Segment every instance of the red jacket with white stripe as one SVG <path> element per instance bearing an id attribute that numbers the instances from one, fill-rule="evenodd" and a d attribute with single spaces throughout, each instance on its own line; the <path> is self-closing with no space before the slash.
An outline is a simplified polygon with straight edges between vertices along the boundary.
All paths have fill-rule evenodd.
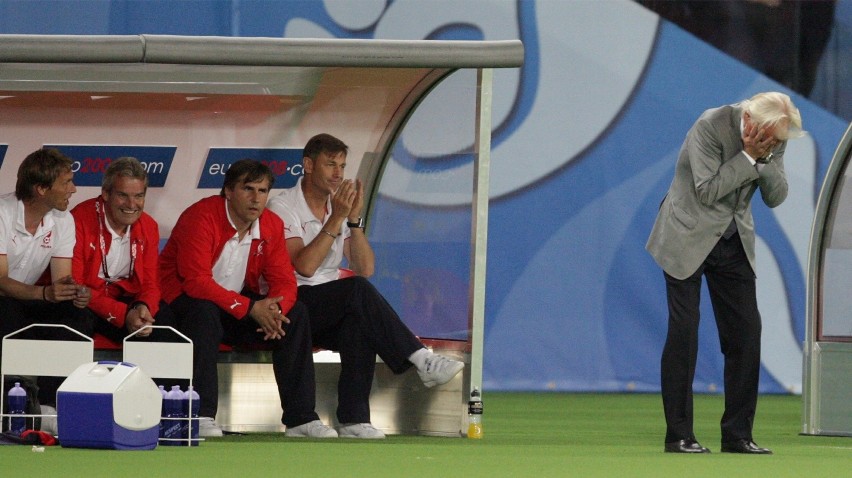
<path id="1" fill-rule="evenodd" d="M 188 207 L 180 216 L 165 247 L 160 255 L 159 266 L 160 282 L 164 300 L 170 303 L 182 293 L 194 298 L 212 301 L 235 318 L 242 319 L 249 314 L 250 298 L 226 289 L 214 281 L 212 270 L 225 245 L 237 232 L 227 218 L 225 198 L 220 196 L 209 196 Z M 282 312 L 287 313 L 296 301 L 296 280 L 284 239 L 284 225 L 282 220 L 270 211 L 264 210 L 258 219 L 261 238 L 252 240 L 245 277 L 245 287 L 255 293 L 271 297 L 280 296 L 284 298 L 279 304 Z M 262 279 L 268 290 L 262 290 Z"/>

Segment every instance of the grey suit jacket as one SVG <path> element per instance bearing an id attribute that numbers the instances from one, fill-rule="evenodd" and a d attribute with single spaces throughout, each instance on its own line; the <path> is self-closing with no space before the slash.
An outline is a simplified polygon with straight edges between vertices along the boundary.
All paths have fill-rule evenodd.
<path id="1" fill-rule="evenodd" d="M 734 218 L 747 256 L 753 271 L 755 270 L 755 235 L 751 204 L 752 197 L 758 188 L 764 202 L 770 207 L 776 207 L 786 199 L 788 189 L 783 163 L 786 141 L 776 145 L 772 162 L 758 169 L 752 165 L 744 153 L 740 127 L 742 112 L 739 103 L 708 110 L 702 114 L 689 131 L 679 153 L 673 181 L 661 205 L 646 248 L 665 272 L 678 279 L 686 279 L 696 272 Z"/>

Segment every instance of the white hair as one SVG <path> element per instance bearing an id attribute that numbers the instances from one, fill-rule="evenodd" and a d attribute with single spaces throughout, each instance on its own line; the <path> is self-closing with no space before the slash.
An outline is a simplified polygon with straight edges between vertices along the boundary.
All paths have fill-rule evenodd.
<path id="1" fill-rule="evenodd" d="M 744 102 L 743 109 L 758 126 L 776 126 L 776 137 L 781 140 L 803 136 L 801 115 L 789 96 L 779 92 L 764 92 L 755 95 Z"/>

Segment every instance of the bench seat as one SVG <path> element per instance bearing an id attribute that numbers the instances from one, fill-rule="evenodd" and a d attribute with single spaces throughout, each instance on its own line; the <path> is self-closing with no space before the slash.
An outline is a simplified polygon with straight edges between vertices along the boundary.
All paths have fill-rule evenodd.
<path id="1" fill-rule="evenodd" d="M 466 376 L 470 373 L 469 345 L 464 341 L 421 339 L 423 343 L 438 353 L 465 362 L 465 370 L 448 383 L 429 389 L 425 388 L 413 368 L 400 375 L 393 374 L 388 367 L 377 366 L 371 392 L 371 418 L 373 425 L 389 434 L 424 435 L 462 437 L 467 408 Z M 244 350 L 222 345 L 218 357 L 219 395 L 219 410 L 216 420 L 227 432 L 281 432 L 285 428 L 280 424 L 281 408 L 271 362 L 271 350 Z M 332 351 L 316 349 L 314 355 L 317 395 L 316 411 L 324 423 L 336 424 L 337 382 L 340 371 L 339 355 Z M 121 360 L 121 346 L 104 338 L 95 340 L 95 360 Z"/>

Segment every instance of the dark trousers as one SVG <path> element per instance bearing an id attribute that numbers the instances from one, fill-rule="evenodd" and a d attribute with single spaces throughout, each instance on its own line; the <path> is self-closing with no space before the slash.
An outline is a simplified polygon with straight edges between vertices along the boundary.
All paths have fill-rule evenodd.
<path id="1" fill-rule="evenodd" d="M 760 363 L 761 321 L 756 302 L 755 277 L 744 251 L 739 235 L 735 234 L 729 239 L 721 239 L 696 272 L 686 280 L 679 280 L 665 274 L 667 289 L 669 316 L 668 333 L 661 360 L 662 395 L 667 428 L 665 442 L 671 442 L 683 439 L 695 439 L 693 431 L 693 384 L 698 348 L 699 304 L 702 276 L 706 277 L 724 358 L 725 409 L 721 422 L 722 442 L 752 438 L 752 429 L 756 409 Z"/>
<path id="2" fill-rule="evenodd" d="M 423 346 L 402 321 L 390 305 L 372 284 L 364 278 L 357 276 L 314 286 L 299 286 L 298 291 L 298 300 L 306 305 L 310 316 L 313 345 L 339 352 L 341 360 L 341 371 L 338 383 L 338 401 L 337 416 L 339 423 L 370 423 L 369 397 L 375 368 L 376 354 L 384 361 L 394 373 L 402 373 L 412 365 L 406 358 Z"/>
<path id="3" fill-rule="evenodd" d="M 80 309 L 74 306 L 71 300 L 55 303 L 38 300 L 22 300 L 6 297 L 0 297 L 0 315 L 0 338 L 15 331 L 32 324 L 58 324 L 65 325 L 87 336 L 91 336 L 93 332 L 93 320 L 85 313 L 85 309 Z M 16 339 L 51 340 L 76 340 L 80 339 L 77 335 L 63 328 L 47 327 L 30 328 L 22 333 L 15 336 Z M 55 406 L 57 390 L 66 377 L 39 377 L 37 382 L 39 390 L 38 397 L 41 404 Z M 0 340 L 0 354 L 2 354 L 2 340 Z"/>
<path id="4" fill-rule="evenodd" d="M 256 322 L 249 317 L 238 320 L 210 301 L 191 298 L 183 294 L 170 304 L 178 320 L 178 329 L 193 341 L 193 384 L 200 397 L 199 416 L 215 417 L 218 409 L 218 381 L 217 356 L 220 343 L 235 345 L 258 343 L 267 343 L 272 345 L 273 369 L 283 410 L 282 423 L 288 427 L 295 427 L 319 418 L 315 411 L 315 382 L 309 318 L 305 307 L 298 302 L 285 314 L 290 320 L 290 324 L 284 324 L 285 338 L 265 342 Z"/>

